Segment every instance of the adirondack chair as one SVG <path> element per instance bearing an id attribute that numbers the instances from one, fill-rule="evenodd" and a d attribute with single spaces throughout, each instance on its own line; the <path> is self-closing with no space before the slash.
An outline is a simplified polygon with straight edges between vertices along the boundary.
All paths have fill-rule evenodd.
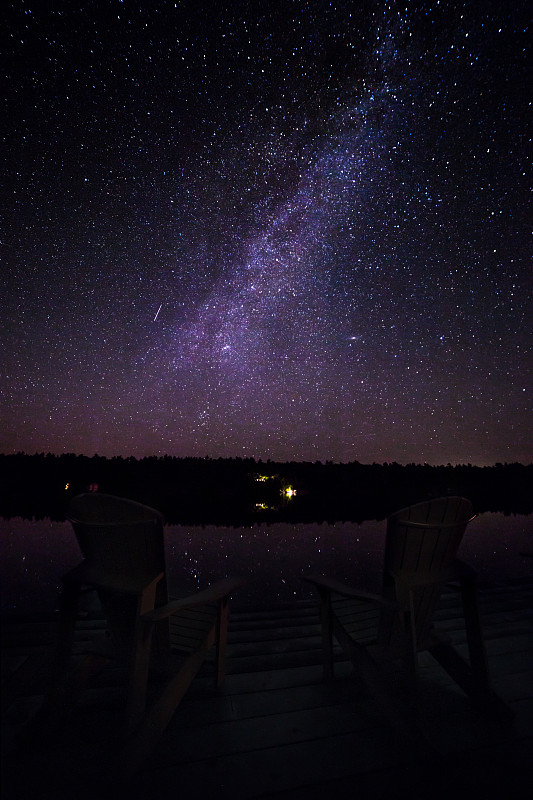
<path id="1" fill-rule="evenodd" d="M 381 595 L 362 592 L 325 576 L 305 576 L 318 591 L 321 619 L 324 679 L 332 679 L 334 666 L 333 637 L 337 639 L 369 691 L 390 720 L 404 732 L 414 730 L 412 712 L 416 705 L 419 651 L 427 650 L 476 704 L 508 719 L 509 711 L 491 689 L 477 600 L 476 573 L 455 557 L 468 522 L 474 517 L 471 503 L 462 497 L 443 497 L 417 504 L 394 513 L 387 522 L 382 591 Z M 437 634 L 433 626 L 434 611 L 444 586 L 451 582 L 460 590 L 466 627 L 469 661 L 465 660 L 445 638 Z M 376 609 L 377 626 L 371 638 L 362 631 L 361 614 L 369 609 Z M 391 682 L 398 677 L 403 696 Z"/>
<path id="2" fill-rule="evenodd" d="M 153 509 L 132 501 L 104 494 L 86 493 L 72 499 L 68 514 L 85 560 L 64 576 L 56 661 L 57 686 L 61 686 L 70 664 L 74 630 L 81 592 L 87 587 L 97 590 L 107 622 L 106 636 L 101 647 L 91 645 L 91 654 L 67 680 L 70 691 L 110 659 L 116 659 L 125 667 L 127 684 L 120 772 L 124 775 L 132 771 L 153 748 L 212 647 L 216 645 L 215 685 L 220 686 L 224 677 L 224 664 L 230 595 L 243 582 L 233 579 L 224 579 L 197 593 L 181 599 L 169 600 L 166 581 L 162 515 Z M 148 705 L 149 678 L 155 669 L 159 683 L 155 697 Z M 163 673 L 169 673 L 167 682 L 161 680 Z M 65 690 L 57 696 L 64 698 Z"/>

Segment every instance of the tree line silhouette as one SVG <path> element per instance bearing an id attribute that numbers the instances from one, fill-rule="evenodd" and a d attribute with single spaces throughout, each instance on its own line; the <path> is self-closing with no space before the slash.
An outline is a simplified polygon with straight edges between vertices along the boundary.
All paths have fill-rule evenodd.
<path id="1" fill-rule="evenodd" d="M 533 512 L 533 464 L 499 463 L 492 466 L 407 464 L 389 463 L 278 462 L 241 458 L 222 459 L 162 456 L 146 458 L 40 454 L 0 454 L 0 516 L 63 520 L 70 498 L 83 491 L 99 491 L 129 498 L 159 509 L 170 524 L 235 525 L 283 521 L 296 523 L 350 521 L 360 522 L 366 519 L 382 519 L 396 509 L 434 496 L 456 494 L 469 497 L 477 512 L 529 513 Z"/>

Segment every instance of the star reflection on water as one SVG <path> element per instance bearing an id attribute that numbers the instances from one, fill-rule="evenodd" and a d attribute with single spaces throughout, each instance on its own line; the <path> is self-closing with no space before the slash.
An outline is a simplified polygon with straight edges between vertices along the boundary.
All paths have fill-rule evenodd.
<path id="1" fill-rule="evenodd" d="M 310 599 L 312 590 L 299 579 L 306 573 L 315 572 L 333 575 L 338 579 L 371 590 L 379 589 L 386 521 L 369 520 L 362 523 L 310 524 L 280 523 L 242 527 L 207 526 L 203 527 L 171 525 L 164 529 L 170 593 L 187 593 L 227 575 L 242 576 L 248 581 L 233 599 L 234 608 L 265 608 Z M 3 558 L 0 567 L 3 614 L 50 613 L 57 609 L 61 576 L 80 561 L 81 555 L 69 522 L 31 521 L 15 518 L 0 521 Z M 533 551 L 533 515 L 505 515 L 497 513 L 480 514 L 468 527 L 459 550 L 460 557 L 476 569 L 482 582 L 493 582 L 532 575 L 533 560 L 521 554 L 525 551 Z"/>

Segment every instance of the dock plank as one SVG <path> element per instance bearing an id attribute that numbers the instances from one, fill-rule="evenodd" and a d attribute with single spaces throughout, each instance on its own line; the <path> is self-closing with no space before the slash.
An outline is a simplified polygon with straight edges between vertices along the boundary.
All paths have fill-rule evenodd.
<path id="1" fill-rule="evenodd" d="M 460 797 L 463 788 L 470 796 L 523 798 L 523 784 L 532 779 L 533 715 L 533 580 L 481 588 L 480 606 L 493 686 L 516 712 L 513 731 L 494 728 L 471 707 L 466 697 L 427 653 L 420 656 L 421 723 L 434 744 L 440 761 L 430 766 L 408 750 L 384 722 L 370 699 L 364 695 L 351 667 L 336 647 L 335 681 L 323 683 L 318 605 L 310 600 L 272 609 L 232 611 L 227 652 L 227 677 L 221 690 L 213 688 L 212 665 L 205 665 L 171 721 L 154 755 L 143 765 L 130 785 L 123 787 L 130 798 L 175 798 L 177 792 L 191 798 L 290 800 L 321 798 L 388 798 L 406 793 L 412 798 Z M 75 716 L 37 751 L 28 755 L 27 767 L 7 783 L 6 800 L 38 796 L 42 800 L 102 797 L 101 788 L 91 784 L 91 776 L 102 757 L 104 743 L 112 743 L 121 700 L 114 686 L 119 673 L 109 670 L 84 691 Z M 46 686 L 55 637 L 55 618 L 33 620 L 6 619 L 2 627 L 3 728 L 10 739 L 35 712 Z M 466 638 L 458 594 L 452 590 L 442 596 L 436 623 L 466 653 Z M 78 620 L 75 637 L 78 646 L 102 635 L 105 622 L 96 615 Z M 359 636 L 367 636 L 372 616 L 350 608 Z"/>

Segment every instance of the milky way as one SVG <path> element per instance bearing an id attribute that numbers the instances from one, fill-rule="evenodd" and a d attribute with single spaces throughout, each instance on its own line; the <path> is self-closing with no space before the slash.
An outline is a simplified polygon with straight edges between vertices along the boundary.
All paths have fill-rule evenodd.
<path id="1" fill-rule="evenodd" d="M 484 463 L 531 460 L 531 234 L 525 203 L 529 191 L 530 15 L 525 2 L 416 3 L 238 2 L 210 10 L 212 4 L 123 2 L 35 5 L 28 1 L 12 4 L 6 26 L 9 79 L 8 161 L 1 254 L 7 278 L 5 373 L 0 448 L 12 450 L 137 455 L 162 454 L 307 460 Z"/>

